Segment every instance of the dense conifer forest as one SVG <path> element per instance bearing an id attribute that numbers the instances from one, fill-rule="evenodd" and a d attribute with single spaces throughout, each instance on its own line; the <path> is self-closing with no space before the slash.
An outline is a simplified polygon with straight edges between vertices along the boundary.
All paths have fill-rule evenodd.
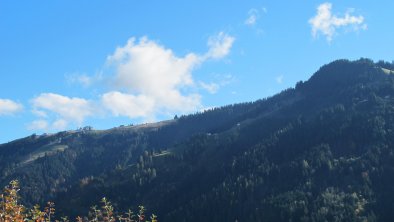
<path id="1" fill-rule="evenodd" d="M 323 66 L 308 80 L 271 97 L 252 102 L 230 105 L 157 123 L 121 126 L 107 130 L 95 130 L 90 127 L 53 134 L 34 135 L 0 145 L 0 186 L 5 187 L 11 181 L 17 179 L 21 186 L 20 192 L 23 204 L 30 208 L 37 203 L 43 205 L 49 201 L 55 202 L 57 216 L 74 218 L 87 212 L 105 196 L 121 213 L 141 204 L 151 212 L 155 212 L 161 221 L 380 221 L 391 221 L 394 215 L 394 64 L 382 61 L 374 62 L 368 59 L 360 59 L 355 61 L 339 60 Z"/>

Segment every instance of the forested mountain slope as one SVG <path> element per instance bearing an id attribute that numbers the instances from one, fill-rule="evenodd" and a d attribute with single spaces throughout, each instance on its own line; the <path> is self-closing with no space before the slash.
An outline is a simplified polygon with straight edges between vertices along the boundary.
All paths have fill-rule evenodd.
<path id="1" fill-rule="evenodd" d="M 394 73 L 393 63 L 380 62 L 375 63 L 367 59 L 361 59 L 356 61 L 338 60 L 322 67 L 306 82 L 299 82 L 296 86 L 272 97 L 254 102 L 227 106 L 154 124 L 118 127 L 110 130 L 98 131 L 88 128 L 51 135 L 32 136 L 0 145 L 0 171 L 1 181 L 4 185 L 12 179 L 19 179 L 23 188 L 21 192 L 28 204 L 50 200 L 56 201 L 58 214 L 75 215 L 85 211 L 105 195 L 121 210 L 140 204 L 157 213 L 161 221 L 366 221 L 390 221 L 394 216 Z"/>

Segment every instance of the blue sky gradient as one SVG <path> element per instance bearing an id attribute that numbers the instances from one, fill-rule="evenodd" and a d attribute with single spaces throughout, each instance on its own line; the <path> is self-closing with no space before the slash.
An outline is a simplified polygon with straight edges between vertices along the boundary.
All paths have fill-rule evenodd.
<path id="1" fill-rule="evenodd" d="M 251 101 L 273 95 L 295 84 L 298 80 L 307 80 L 319 67 L 336 59 L 356 59 L 363 57 L 379 60 L 393 61 L 394 32 L 389 24 L 394 20 L 393 1 L 303 1 L 243 1 L 168 1 L 164 2 L 150 1 L 4 1 L 0 2 L 0 144 L 35 133 L 54 132 L 73 129 L 88 125 L 101 129 L 134 123 L 142 123 L 172 118 L 176 114 L 186 114 L 228 104 Z"/>

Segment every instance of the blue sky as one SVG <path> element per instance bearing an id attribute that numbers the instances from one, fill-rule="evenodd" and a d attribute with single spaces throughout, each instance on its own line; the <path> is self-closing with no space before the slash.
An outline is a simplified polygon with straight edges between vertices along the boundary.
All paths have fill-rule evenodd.
<path id="1" fill-rule="evenodd" d="M 172 118 L 176 114 L 187 114 L 222 105 L 250 101 L 270 96 L 294 85 L 298 80 L 306 80 L 322 65 L 341 58 L 356 59 L 363 57 L 379 60 L 393 61 L 394 32 L 389 24 L 394 20 L 393 1 L 302 1 L 237 1 L 233 0 L 219 1 L 166 1 L 166 5 L 158 1 L 14 1 L 0 0 L 0 144 L 35 133 L 54 132 L 73 129 L 88 125 L 101 129 L 122 125 L 149 122 Z"/>

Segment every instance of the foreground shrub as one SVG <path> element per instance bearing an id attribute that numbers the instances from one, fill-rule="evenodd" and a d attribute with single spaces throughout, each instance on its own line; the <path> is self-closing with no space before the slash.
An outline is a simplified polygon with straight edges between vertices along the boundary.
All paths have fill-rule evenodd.
<path id="1" fill-rule="evenodd" d="M 32 209 L 27 208 L 20 203 L 19 188 L 19 184 L 17 180 L 13 180 L 4 189 L 0 196 L 0 222 L 45 222 L 58 221 L 69 222 L 70 220 L 66 217 L 55 219 L 55 204 L 49 201 L 46 206 L 42 211 L 39 205 L 35 205 Z M 125 213 L 116 213 L 111 203 L 106 198 L 102 198 L 101 207 L 93 206 L 87 216 L 82 217 L 78 216 L 74 221 L 81 222 L 153 222 L 158 222 L 157 218 L 153 213 L 147 221 L 145 214 L 145 209 L 143 206 L 139 206 L 139 212 L 136 214 L 130 210 Z"/>

